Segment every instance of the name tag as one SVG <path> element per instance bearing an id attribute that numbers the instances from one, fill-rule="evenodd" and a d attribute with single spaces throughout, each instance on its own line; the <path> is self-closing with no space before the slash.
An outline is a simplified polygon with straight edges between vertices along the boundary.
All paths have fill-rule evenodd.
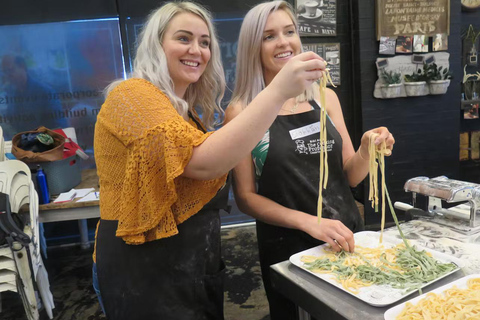
<path id="1" fill-rule="evenodd" d="M 320 132 L 320 121 L 317 122 L 306 126 L 305 126 L 295 129 L 289 131 L 292 140 L 294 140 L 305 137 L 310 135 L 315 134 Z"/>

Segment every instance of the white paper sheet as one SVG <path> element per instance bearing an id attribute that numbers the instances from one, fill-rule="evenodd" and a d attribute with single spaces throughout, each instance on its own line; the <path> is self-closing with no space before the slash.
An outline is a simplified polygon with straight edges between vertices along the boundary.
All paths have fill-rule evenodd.
<path id="1" fill-rule="evenodd" d="M 92 192 L 90 193 L 84 197 L 76 201 L 79 202 L 94 201 L 99 200 L 100 197 L 99 192 Z"/>
<path id="2" fill-rule="evenodd" d="M 54 200 L 54 203 L 59 203 L 72 201 L 75 198 L 76 194 L 75 189 L 73 189 L 67 192 L 62 193 L 58 196 L 56 200 Z"/>

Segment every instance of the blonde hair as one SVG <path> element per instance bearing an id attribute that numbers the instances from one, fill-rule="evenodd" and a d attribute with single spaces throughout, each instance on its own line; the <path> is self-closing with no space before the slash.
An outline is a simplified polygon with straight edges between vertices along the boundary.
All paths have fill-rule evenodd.
<path id="1" fill-rule="evenodd" d="M 261 51 L 263 40 L 263 34 L 269 14 L 277 10 L 283 10 L 290 16 L 298 35 L 298 23 L 290 4 L 284 1 L 272 1 L 259 4 L 252 8 L 245 17 L 241 27 L 238 44 L 236 66 L 236 80 L 231 102 L 233 104 L 239 104 L 244 108 L 265 88 L 265 84 L 261 59 Z M 314 83 L 303 93 L 296 98 L 296 102 L 302 102 L 308 100 L 313 100 L 318 89 L 318 85 Z"/>
<path id="2" fill-rule="evenodd" d="M 192 2 L 170 2 L 151 12 L 140 34 L 132 71 L 131 77 L 140 78 L 150 81 L 167 95 L 178 113 L 188 120 L 188 111 L 198 106 L 201 110 L 203 123 L 208 129 L 212 129 L 215 124 L 215 111 L 223 115 L 224 111 L 220 106 L 225 90 L 225 80 L 221 57 L 220 49 L 211 15 L 206 9 Z M 167 58 L 162 46 L 164 33 L 173 17 L 181 13 L 191 13 L 200 17 L 207 25 L 210 35 L 210 44 L 211 58 L 199 80 L 189 85 L 183 99 L 175 95 L 173 82 L 168 71 Z M 110 84 L 105 90 L 106 95 L 123 80 L 117 80 Z"/>

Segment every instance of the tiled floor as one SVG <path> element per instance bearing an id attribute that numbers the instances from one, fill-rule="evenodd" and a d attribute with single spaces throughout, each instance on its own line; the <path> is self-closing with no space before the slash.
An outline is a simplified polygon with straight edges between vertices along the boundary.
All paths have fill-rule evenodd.
<path id="1" fill-rule="evenodd" d="M 268 307 L 261 279 L 256 242 L 255 227 L 251 226 L 242 227 L 226 228 L 222 230 L 223 257 L 227 266 L 227 276 L 225 286 L 225 320 L 269 320 Z M 55 303 L 54 320 L 90 320 L 105 319 L 100 309 L 91 284 L 91 251 L 83 251 L 78 248 L 49 248 L 49 258 L 45 261 L 48 272 Z M 14 293 L 9 292 L 1 294 L 2 310 L 0 319 L 9 320 L 25 320 L 26 318 L 19 296 Z M 46 313 L 41 311 L 41 320 L 48 319 Z"/>

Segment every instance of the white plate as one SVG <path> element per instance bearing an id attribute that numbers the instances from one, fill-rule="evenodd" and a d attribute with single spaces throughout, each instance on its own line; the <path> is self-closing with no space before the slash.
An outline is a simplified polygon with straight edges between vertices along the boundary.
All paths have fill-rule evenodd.
<path id="1" fill-rule="evenodd" d="M 373 306 L 381 307 L 389 305 L 419 290 L 406 291 L 405 289 L 396 289 L 386 285 L 373 285 L 366 287 L 358 288 L 359 293 L 355 294 L 346 290 L 341 284 L 337 282 L 334 274 L 325 274 L 315 273 L 302 267 L 305 263 L 301 262 L 301 257 L 305 255 L 310 255 L 319 257 L 325 255 L 323 249 L 328 244 L 324 244 L 295 254 L 290 257 L 290 262 L 305 271 L 337 287 L 347 293 Z M 451 274 L 462 268 L 464 264 L 461 260 L 449 255 L 418 246 L 416 246 L 416 250 L 424 250 L 431 253 L 434 258 L 441 262 L 451 262 L 457 265 L 457 268 L 441 277 L 423 285 L 422 288 Z M 378 247 L 380 234 L 379 232 L 363 231 L 354 234 L 355 240 L 355 244 L 360 246 L 374 248 Z M 402 242 L 402 240 L 394 237 L 388 236 L 384 234 L 383 240 L 383 244 L 385 248 L 393 247 Z"/>
<path id="2" fill-rule="evenodd" d="M 407 302 L 414 304 L 418 303 L 422 299 L 429 293 L 424 293 L 424 294 L 400 304 L 387 310 L 384 315 L 385 320 L 394 320 L 401 312 L 404 308 Z M 460 289 L 466 289 L 468 280 L 472 278 L 480 278 L 480 274 L 473 274 L 456 280 L 443 286 L 428 292 L 440 294 L 446 290 L 451 288 L 456 285 Z"/>
<path id="3" fill-rule="evenodd" d="M 300 14 L 303 18 L 310 19 L 316 19 L 322 16 L 323 12 L 321 9 L 317 8 L 316 13 L 314 16 L 311 16 L 306 13 L 307 12 Z"/>

